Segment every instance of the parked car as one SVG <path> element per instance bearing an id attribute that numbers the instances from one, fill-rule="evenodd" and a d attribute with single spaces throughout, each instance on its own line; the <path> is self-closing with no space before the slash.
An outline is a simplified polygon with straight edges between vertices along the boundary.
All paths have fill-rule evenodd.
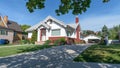
<path id="1" fill-rule="evenodd" d="M 5 39 L 0 39 L 0 44 L 9 44 L 9 40 Z"/>

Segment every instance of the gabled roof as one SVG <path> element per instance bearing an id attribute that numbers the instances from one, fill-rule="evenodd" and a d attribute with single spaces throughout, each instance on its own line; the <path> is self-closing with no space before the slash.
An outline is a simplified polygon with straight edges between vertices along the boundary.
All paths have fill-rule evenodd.
<path id="1" fill-rule="evenodd" d="M 13 30 L 11 29 L 4 27 L 0 26 L 0 29 L 2 29 Z"/>
<path id="2" fill-rule="evenodd" d="M 19 26 L 16 22 L 8 20 L 8 21 L 7 25 L 9 29 L 11 29 L 15 31 L 22 32 L 22 30 L 20 26 L 20 24 Z"/>
<path id="3" fill-rule="evenodd" d="M 5 22 L 1 16 L 0 15 L 1 21 L 0 23 L 3 23 L 4 25 L 3 27 L 1 24 L 0 28 L 4 29 L 11 30 L 19 32 L 22 32 L 22 30 L 20 26 L 20 25 L 13 21 L 9 20 L 8 20 L 6 24 Z"/>
<path id="4" fill-rule="evenodd" d="M 79 24 L 68 24 L 68 26 L 73 27 L 71 28 L 76 29 Z"/>
<path id="5" fill-rule="evenodd" d="M 101 39 L 101 38 L 93 34 L 91 34 L 83 38 L 84 39 L 88 38 L 97 39 Z"/>
<path id="6" fill-rule="evenodd" d="M 51 16 L 49 16 L 43 21 L 45 22 L 50 19 L 51 19 L 57 23 L 65 27 L 66 27 L 66 26 L 63 21 L 61 21 Z"/>
<path id="7" fill-rule="evenodd" d="M 37 29 L 38 27 L 43 26 L 47 28 L 48 29 L 51 27 L 49 26 L 43 22 L 41 20 L 41 22 L 31 27 L 24 31 L 32 31 Z"/>
<path id="8" fill-rule="evenodd" d="M 64 27 L 66 27 L 66 26 L 62 21 L 58 20 L 57 19 L 52 17 L 53 16 L 49 16 L 47 17 L 42 21 L 41 21 L 37 24 L 27 29 L 26 31 L 31 31 L 35 30 L 40 26 L 42 25 L 43 26 L 47 28 L 48 30 L 50 27 L 50 26 L 44 23 L 50 19 L 54 21 L 56 21 L 54 22 Z"/>
<path id="9" fill-rule="evenodd" d="M 60 25 L 64 27 L 64 28 L 68 28 L 66 27 L 70 28 L 69 27 L 75 30 L 79 24 L 69 24 L 65 25 L 64 22 L 61 21 L 51 16 L 47 16 L 43 21 L 41 21 L 37 24 L 31 27 L 24 31 L 26 31 L 26 32 L 35 30 L 41 26 L 43 26 L 47 28 L 47 29 L 51 28 L 49 25 L 45 24 L 48 20 L 51 20 Z"/>

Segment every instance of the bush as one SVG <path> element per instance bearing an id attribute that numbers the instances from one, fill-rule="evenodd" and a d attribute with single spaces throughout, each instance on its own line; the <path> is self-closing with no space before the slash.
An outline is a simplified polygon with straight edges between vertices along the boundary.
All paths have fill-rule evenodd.
<path id="1" fill-rule="evenodd" d="M 50 40 L 46 40 L 44 44 L 44 45 L 48 45 L 52 42 Z"/>
<path id="2" fill-rule="evenodd" d="M 78 41 L 80 42 L 75 42 L 75 44 L 83 44 L 87 43 L 83 40 Z"/>
<path id="3" fill-rule="evenodd" d="M 66 41 L 65 38 L 60 38 L 59 41 L 60 45 L 65 45 Z"/>
<path id="4" fill-rule="evenodd" d="M 31 34 L 33 34 L 31 39 L 31 43 L 34 44 L 35 44 L 35 41 L 37 41 L 37 32 L 36 31 L 32 31 L 34 32 Z"/>
<path id="5" fill-rule="evenodd" d="M 59 45 L 59 40 L 55 40 L 54 43 L 54 45 Z"/>
<path id="6" fill-rule="evenodd" d="M 30 44 L 30 40 L 26 39 L 27 40 L 21 40 L 21 44 Z"/>
<path id="7" fill-rule="evenodd" d="M 104 38 L 102 37 L 100 41 L 99 45 L 105 45 Z"/>
<path id="8" fill-rule="evenodd" d="M 65 45 L 66 43 L 66 42 L 65 38 L 61 38 L 57 40 L 55 40 L 54 45 Z"/>

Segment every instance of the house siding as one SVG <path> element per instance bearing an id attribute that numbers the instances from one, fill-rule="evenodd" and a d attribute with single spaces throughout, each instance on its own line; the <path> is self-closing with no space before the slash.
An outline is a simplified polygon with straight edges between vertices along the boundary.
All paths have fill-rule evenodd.
<path id="1" fill-rule="evenodd" d="M 28 32 L 28 37 L 29 39 L 32 38 L 32 32 Z"/>
<path id="2" fill-rule="evenodd" d="M 66 33 L 65 28 L 64 28 L 56 23 L 55 22 L 51 22 L 53 23 L 49 26 L 51 26 L 50 35 L 48 36 L 52 37 L 51 33 L 52 31 L 52 30 L 56 29 L 60 29 L 60 36 L 67 36 Z"/>
<path id="3" fill-rule="evenodd" d="M 5 39 L 9 40 L 10 44 L 13 42 L 13 38 L 14 32 L 12 31 L 8 31 L 8 35 L 0 35 L 0 39 Z"/>

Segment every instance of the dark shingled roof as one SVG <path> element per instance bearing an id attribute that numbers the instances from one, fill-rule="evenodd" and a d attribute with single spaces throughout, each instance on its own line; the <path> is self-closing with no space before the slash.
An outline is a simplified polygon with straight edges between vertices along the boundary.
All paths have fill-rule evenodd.
<path id="1" fill-rule="evenodd" d="M 0 26 L 0 29 L 8 29 L 8 28 Z"/>
<path id="2" fill-rule="evenodd" d="M 15 31 L 22 32 L 22 28 L 21 30 L 20 25 L 19 26 L 16 22 L 8 20 L 8 21 L 7 25 L 9 29 L 11 29 Z"/>

